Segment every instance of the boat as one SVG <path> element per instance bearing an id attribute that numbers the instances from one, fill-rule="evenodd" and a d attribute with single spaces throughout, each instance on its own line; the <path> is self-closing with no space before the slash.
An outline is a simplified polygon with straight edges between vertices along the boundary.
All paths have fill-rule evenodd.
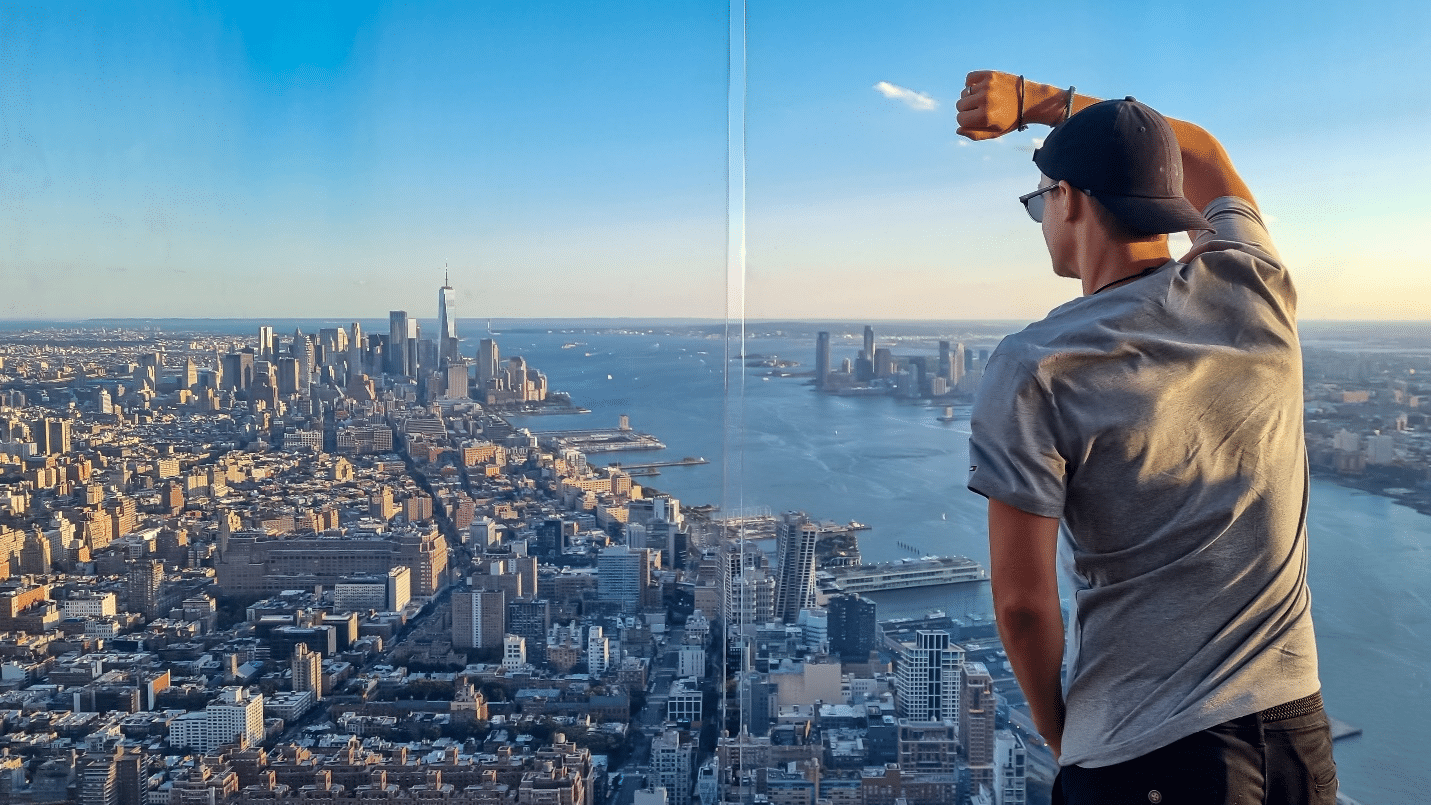
<path id="1" fill-rule="evenodd" d="M 950 422 L 955 420 L 954 409 L 952 405 L 946 405 L 943 409 L 943 414 L 936 419 L 941 422 Z"/>

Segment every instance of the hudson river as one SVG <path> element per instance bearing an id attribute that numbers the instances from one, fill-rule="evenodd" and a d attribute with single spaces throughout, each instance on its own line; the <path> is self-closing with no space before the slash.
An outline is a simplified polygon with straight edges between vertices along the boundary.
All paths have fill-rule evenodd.
<path id="1" fill-rule="evenodd" d="M 571 392 L 576 403 L 593 410 L 589 415 L 514 418 L 514 424 L 537 430 L 614 427 L 620 413 L 630 414 L 633 429 L 653 434 L 668 446 L 663 452 L 592 455 L 592 463 L 658 461 L 701 455 L 712 464 L 662 469 L 662 475 L 642 480 L 688 504 L 801 509 L 816 518 L 870 524 L 860 541 L 865 562 L 886 561 L 914 555 L 896 543 L 905 543 L 932 555 L 960 554 L 987 563 L 983 499 L 966 490 L 968 409 L 946 424 L 935 419 L 943 409 L 884 397 L 846 398 L 816 394 L 803 376 L 765 379 L 736 360 L 729 395 L 722 385 L 724 341 L 658 333 L 597 334 L 519 331 L 496 335 L 504 358 L 518 353 L 547 375 L 551 389 Z M 1310 516 L 1310 573 L 1324 693 L 1329 714 L 1363 729 L 1365 734 L 1336 743 L 1343 792 L 1368 805 L 1426 802 L 1431 796 L 1431 584 L 1431 518 L 1382 498 L 1314 480 Z M 793 371 L 810 371 L 815 348 L 811 337 L 748 338 L 745 352 L 801 361 Z M 895 354 L 932 354 L 934 344 L 908 341 L 895 348 Z M 836 338 L 833 362 L 855 355 L 855 342 Z M 725 439 L 726 424 L 739 425 L 743 439 Z M 996 338 L 974 338 L 974 346 L 991 347 Z M 473 353 L 476 337 L 468 336 L 463 351 Z"/>

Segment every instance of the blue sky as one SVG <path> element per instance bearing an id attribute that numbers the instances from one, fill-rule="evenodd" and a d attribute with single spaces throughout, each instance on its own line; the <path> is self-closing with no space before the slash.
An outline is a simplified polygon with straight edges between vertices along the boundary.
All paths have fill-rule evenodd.
<path id="1" fill-rule="evenodd" d="M 117 316 L 378 317 L 400 307 L 428 317 L 447 260 L 464 317 L 725 315 L 727 3 L 723 2 L 531 2 L 520 3 L 18 3 L 0 14 L 0 318 Z M 1200 122 L 1221 138 L 1256 194 L 1300 286 L 1304 318 L 1431 319 L 1431 261 L 1421 252 L 1427 170 L 1422 141 L 1431 110 L 1431 56 L 1431 12 L 1424 3 L 1391 2 L 1318 8 L 1289 3 L 1027 3 L 1015 9 L 949 2 L 752 2 L 748 19 L 746 315 L 763 318 L 1035 318 L 1078 291 L 1049 273 L 1041 236 L 1013 200 L 1036 182 L 1028 154 L 1038 130 L 974 145 L 956 139 L 953 104 L 968 69 L 999 68 L 1103 97 L 1132 94 L 1171 115 Z M 875 90 L 882 81 L 929 97 L 922 110 Z"/>

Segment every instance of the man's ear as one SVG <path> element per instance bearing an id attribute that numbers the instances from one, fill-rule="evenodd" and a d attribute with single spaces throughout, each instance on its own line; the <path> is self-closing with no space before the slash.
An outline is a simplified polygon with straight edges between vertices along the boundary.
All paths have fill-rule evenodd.
<path id="1" fill-rule="evenodd" d="M 1093 214 L 1089 204 L 1090 197 L 1064 180 L 1060 180 L 1059 184 L 1062 188 L 1065 195 L 1065 201 L 1061 215 L 1062 219 L 1066 222 L 1071 223 L 1083 217 Z"/>

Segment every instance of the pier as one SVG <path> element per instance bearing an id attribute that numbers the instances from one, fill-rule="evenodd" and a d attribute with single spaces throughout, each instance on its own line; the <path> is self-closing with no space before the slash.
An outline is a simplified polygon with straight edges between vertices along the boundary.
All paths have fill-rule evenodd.
<path id="1" fill-rule="evenodd" d="M 656 469 L 668 467 L 683 466 L 691 466 L 709 464 L 708 460 L 702 457 L 686 457 L 679 460 L 643 463 L 633 463 L 611 462 L 609 466 L 627 471 Z"/>
<path id="2" fill-rule="evenodd" d="M 625 429 L 587 429 L 581 430 L 541 431 L 532 433 L 543 443 L 574 448 L 586 454 L 640 450 L 656 450 L 665 449 L 666 445 L 654 436 Z"/>

